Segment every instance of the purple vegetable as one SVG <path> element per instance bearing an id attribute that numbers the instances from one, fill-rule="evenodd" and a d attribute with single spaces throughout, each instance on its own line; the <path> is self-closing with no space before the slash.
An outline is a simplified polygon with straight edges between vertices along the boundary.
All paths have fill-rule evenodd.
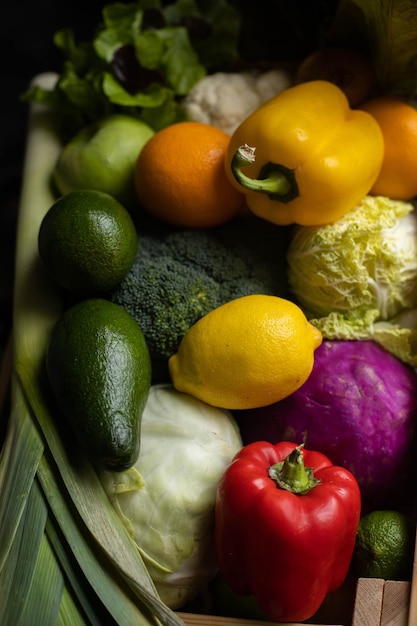
<path id="1" fill-rule="evenodd" d="M 360 486 L 365 510 L 393 505 L 398 500 L 397 496 L 409 486 L 409 475 L 412 470 L 411 457 L 417 408 L 417 377 L 416 372 L 372 341 L 326 341 L 315 351 L 315 362 L 312 373 L 304 385 L 289 397 L 275 404 L 263 408 L 243 411 L 235 414 L 240 427 L 244 445 L 255 440 L 305 442 L 305 448 L 324 452 L 334 464 L 348 468 L 356 477 Z"/>

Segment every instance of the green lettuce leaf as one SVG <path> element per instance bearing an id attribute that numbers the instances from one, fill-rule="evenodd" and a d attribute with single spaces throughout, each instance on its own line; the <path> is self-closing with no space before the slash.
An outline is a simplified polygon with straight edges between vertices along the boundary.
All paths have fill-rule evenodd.
<path id="1" fill-rule="evenodd" d="M 239 55 L 238 50 L 238 42 L 242 21 L 242 16 L 237 7 L 241 8 L 238 1 L 220 0 L 177 0 L 177 2 L 168 4 L 165 10 L 165 15 L 170 24 L 174 24 L 184 21 L 192 26 L 192 19 L 201 26 L 197 29 L 198 35 L 192 38 L 193 45 L 199 57 L 209 71 L 236 61 Z M 206 25 L 205 29 L 201 29 L 202 24 Z M 267 23 L 264 15 L 263 20 Z"/>
<path id="2" fill-rule="evenodd" d="M 22 96 L 23 101 L 45 103 L 58 113 L 62 141 L 67 141 L 84 126 L 110 113 L 124 113 L 141 118 L 156 130 L 185 117 L 180 105 L 181 100 L 206 73 L 212 69 L 214 63 L 229 65 L 238 58 L 238 43 L 240 28 L 240 12 L 227 0 L 206 0 L 202 3 L 191 0 L 180 0 L 167 6 L 158 0 L 140 0 L 129 4 L 117 3 L 106 5 L 102 11 L 102 17 L 90 41 L 77 42 L 72 28 L 65 28 L 54 34 L 54 43 L 63 53 L 65 60 L 54 87 L 50 90 L 38 85 L 29 88 Z"/>

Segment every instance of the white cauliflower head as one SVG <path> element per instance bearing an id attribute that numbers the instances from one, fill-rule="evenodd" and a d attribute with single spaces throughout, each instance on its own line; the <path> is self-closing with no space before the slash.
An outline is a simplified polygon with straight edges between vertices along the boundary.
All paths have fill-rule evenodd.
<path id="1" fill-rule="evenodd" d="M 190 120 L 210 124 L 219 128 L 231 135 L 240 123 L 263 103 L 290 86 L 291 82 L 289 74 L 283 70 L 272 70 L 265 72 L 246 72 L 234 73 L 218 72 L 202 78 L 184 99 L 183 106 Z"/>

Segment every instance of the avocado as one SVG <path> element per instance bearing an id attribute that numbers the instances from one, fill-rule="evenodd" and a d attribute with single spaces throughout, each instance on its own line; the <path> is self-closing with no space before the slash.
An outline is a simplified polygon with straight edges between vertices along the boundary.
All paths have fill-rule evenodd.
<path id="1" fill-rule="evenodd" d="M 79 301 L 63 312 L 53 328 L 46 353 L 46 370 L 52 393 L 72 433 L 90 459 L 98 468 L 110 471 L 124 471 L 133 465 L 139 456 L 141 419 L 151 384 L 151 363 L 148 348 L 141 329 L 135 319 L 121 306 L 102 298 L 92 298 Z"/>

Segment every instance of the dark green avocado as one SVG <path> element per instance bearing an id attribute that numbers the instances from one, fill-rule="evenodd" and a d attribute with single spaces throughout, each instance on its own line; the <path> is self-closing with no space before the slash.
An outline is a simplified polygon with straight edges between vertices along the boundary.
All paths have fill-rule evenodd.
<path id="1" fill-rule="evenodd" d="M 66 310 L 58 320 L 51 334 L 46 356 L 46 368 L 51 390 L 72 432 L 89 458 L 97 467 L 110 471 L 124 471 L 135 463 L 139 455 L 141 419 L 151 384 L 151 364 L 147 345 L 140 327 L 134 318 L 121 306 L 101 298 L 94 298 L 81 301 Z"/>

